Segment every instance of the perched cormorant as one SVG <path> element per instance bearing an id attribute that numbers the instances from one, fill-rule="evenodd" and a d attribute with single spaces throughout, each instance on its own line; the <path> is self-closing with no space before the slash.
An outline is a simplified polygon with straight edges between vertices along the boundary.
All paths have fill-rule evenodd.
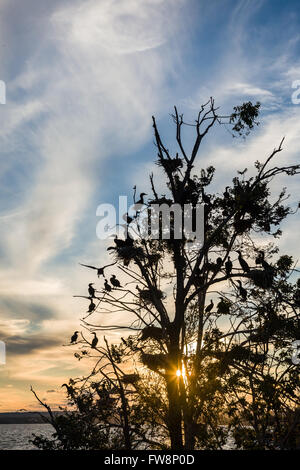
<path id="1" fill-rule="evenodd" d="M 74 391 L 73 387 L 65 383 L 63 385 L 62 383 L 61 389 L 62 387 L 66 387 L 66 388 L 68 395 L 72 397 L 73 399 L 74 395 Z"/>
<path id="2" fill-rule="evenodd" d="M 112 288 L 109 284 L 107 280 L 105 279 L 104 285 L 104 289 L 109 292 L 111 292 Z"/>
<path id="3" fill-rule="evenodd" d="M 88 292 L 90 296 L 90 297 L 94 298 L 95 296 L 95 292 L 96 292 L 95 288 L 92 287 L 94 283 L 89 283 L 88 288 Z"/>
<path id="4" fill-rule="evenodd" d="M 90 265 L 86 265 L 81 263 L 78 263 L 82 266 L 96 270 L 97 270 L 97 274 L 98 278 L 102 275 L 104 278 L 104 271 L 107 267 L 115 265 L 118 262 L 114 262 L 114 263 L 109 264 L 102 267 L 95 267 Z"/>
<path id="5" fill-rule="evenodd" d="M 259 255 L 256 259 L 256 264 L 261 264 L 263 268 L 267 271 L 273 271 L 274 269 L 265 259 L 265 255 L 264 251 L 260 251 L 259 254 Z"/>
<path id="6" fill-rule="evenodd" d="M 239 285 L 239 293 L 243 300 L 245 301 L 247 298 L 247 292 L 245 288 L 244 289 L 240 280 L 237 280 L 237 282 Z"/>
<path id="7" fill-rule="evenodd" d="M 94 298 L 85 296 L 77 295 L 72 296 L 75 297 L 85 298 L 89 300 L 90 300 L 90 304 L 88 308 L 88 309 L 87 313 L 88 312 L 90 313 L 94 311 L 96 307 L 95 302 L 94 304 L 93 299 Z M 93 297 L 95 298 L 99 300 L 101 300 L 97 297 Z"/>
<path id="8" fill-rule="evenodd" d="M 75 331 L 71 338 L 71 344 L 76 342 L 78 338 L 78 335 L 79 331 Z"/>
<path id="9" fill-rule="evenodd" d="M 205 313 L 210 313 L 214 306 L 214 304 L 211 298 L 210 303 L 205 309 Z"/>
<path id="10" fill-rule="evenodd" d="M 94 337 L 91 344 L 91 348 L 96 348 L 98 341 L 98 339 L 95 332 L 94 333 L 93 331 Z"/>
<path id="11" fill-rule="evenodd" d="M 231 260 L 229 256 L 228 259 L 225 263 L 226 276 L 227 276 L 228 278 L 231 273 L 233 265 Z"/>
<path id="12" fill-rule="evenodd" d="M 239 253 L 238 259 L 241 267 L 245 273 L 249 273 L 250 272 L 250 268 L 248 264 L 243 258 L 241 252 L 242 251 L 237 250 L 238 255 Z"/>
<path id="13" fill-rule="evenodd" d="M 121 287 L 121 285 L 119 281 L 116 277 L 117 276 L 113 274 L 110 279 L 110 283 L 115 287 Z"/>
<path id="14" fill-rule="evenodd" d="M 226 186 L 225 191 L 223 194 L 224 199 L 229 199 L 230 197 L 230 195 L 228 191 L 228 188 L 230 188 L 230 186 Z"/>
<path id="15" fill-rule="evenodd" d="M 144 196 L 148 195 L 147 194 L 143 192 L 141 193 L 140 194 L 140 199 L 138 201 L 134 202 L 133 210 L 137 211 L 136 212 L 136 216 L 138 215 L 139 211 L 144 204 L 145 204 L 144 200 Z"/>
<path id="16" fill-rule="evenodd" d="M 91 299 L 88 309 L 87 313 L 90 313 L 94 311 L 96 307 L 96 306 L 92 299 Z"/>
<path id="17" fill-rule="evenodd" d="M 144 204 L 144 196 L 148 195 L 147 194 L 143 192 L 141 193 L 140 194 L 140 198 L 135 204 L 145 205 Z"/>

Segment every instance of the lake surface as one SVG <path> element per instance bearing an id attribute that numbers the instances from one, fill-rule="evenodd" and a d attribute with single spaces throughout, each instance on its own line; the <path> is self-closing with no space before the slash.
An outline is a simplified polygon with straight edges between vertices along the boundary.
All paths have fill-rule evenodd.
<path id="1" fill-rule="evenodd" d="M 42 435 L 50 438 L 55 429 L 50 424 L 0 424 L 0 450 L 38 450 L 30 441 L 32 438 L 32 434 Z M 230 436 L 226 444 L 223 448 L 225 450 L 234 449 L 234 441 Z"/>
<path id="2" fill-rule="evenodd" d="M 29 442 L 32 438 L 32 434 L 42 435 L 46 437 L 50 437 L 54 430 L 52 426 L 48 424 L 0 424 L 0 450 L 38 450 L 33 444 Z"/>

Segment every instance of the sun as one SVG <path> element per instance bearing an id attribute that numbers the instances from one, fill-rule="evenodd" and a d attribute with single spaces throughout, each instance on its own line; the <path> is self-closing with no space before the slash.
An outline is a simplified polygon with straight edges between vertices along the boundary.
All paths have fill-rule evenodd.
<path id="1" fill-rule="evenodd" d="M 184 365 L 182 365 L 182 369 L 180 370 L 181 369 L 177 369 L 176 374 L 177 377 L 181 377 L 181 375 L 184 379 L 186 376 L 186 371 Z"/>

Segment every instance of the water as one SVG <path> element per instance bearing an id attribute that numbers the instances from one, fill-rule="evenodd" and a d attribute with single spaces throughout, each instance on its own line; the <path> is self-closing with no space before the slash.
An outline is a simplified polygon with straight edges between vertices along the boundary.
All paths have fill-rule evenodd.
<path id="1" fill-rule="evenodd" d="M 32 434 L 42 435 L 46 437 L 50 438 L 55 429 L 49 424 L 0 424 L 0 450 L 34 450 L 38 449 L 29 442 L 32 437 Z M 225 450 L 234 449 L 235 447 L 233 438 L 229 436 L 227 442 L 223 448 Z"/>
<path id="2" fill-rule="evenodd" d="M 47 437 L 51 437 L 51 435 L 54 431 L 54 429 L 51 425 L 47 424 L 0 424 L 0 450 L 30 450 L 37 449 L 33 444 L 28 441 L 32 438 L 33 433 Z"/>

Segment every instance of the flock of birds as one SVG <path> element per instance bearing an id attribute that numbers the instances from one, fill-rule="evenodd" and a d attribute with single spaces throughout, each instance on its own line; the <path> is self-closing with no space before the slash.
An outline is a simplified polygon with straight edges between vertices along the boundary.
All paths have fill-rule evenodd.
<path id="1" fill-rule="evenodd" d="M 116 264 L 116 262 L 101 267 L 97 267 L 80 263 L 83 266 L 97 271 L 97 277 L 104 276 L 104 290 L 107 292 L 111 292 L 113 288 L 121 288 L 121 285 L 115 274 L 111 274 L 110 280 L 111 286 L 105 277 L 105 269 Z M 93 300 L 96 299 L 101 300 L 95 295 L 98 291 L 93 287 L 94 283 L 88 283 L 88 292 L 89 296 L 73 296 L 77 297 L 89 298 L 90 302 L 87 313 L 91 313 L 96 309 L 96 305 Z M 274 269 L 265 259 L 265 252 L 260 251 L 255 261 L 257 265 L 261 265 L 265 271 L 271 271 Z M 239 263 L 244 273 L 248 274 L 251 270 L 249 265 L 242 255 L 241 251 L 237 249 Z M 237 279 L 238 287 L 238 291 L 240 296 L 243 301 L 247 301 L 247 291 L 243 286 L 241 281 Z M 228 258 L 224 265 L 227 278 L 229 277 L 234 266 L 229 255 Z M 206 306 L 205 311 L 206 314 L 210 313 L 214 307 L 214 301 L 211 299 L 209 304 Z M 79 331 L 75 331 L 71 338 L 70 344 L 77 343 Z M 96 348 L 98 341 L 97 335 L 93 331 L 94 337 L 91 343 L 91 348 Z M 224 305 L 224 300 L 221 296 L 218 305 L 218 309 Z M 216 264 L 218 268 L 222 263 L 222 259 L 217 257 Z"/>
<path id="2" fill-rule="evenodd" d="M 114 265 L 118 262 L 114 262 L 100 267 L 79 263 L 80 265 L 90 269 L 96 270 L 99 279 L 102 275 L 104 279 L 104 290 L 107 292 L 111 292 L 113 288 L 121 288 L 121 285 L 115 274 L 112 274 L 110 278 L 110 284 L 105 277 L 105 269 Z M 142 205 L 145 205 L 144 198 L 147 194 L 142 192 L 138 201 L 135 200 L 135 195 L 136 187 L 134 187 L 134 204 L 133 208 L 136 212 L 135 216 L 131 217 L 128 213 L 124 214 L 123 219 L 126 222 L 127 226 L 136 218 Z M 73 296 L 77 297 L 89 298 L 90 302 L 87 313 L 91 313 L 96 309 L 96 305 L 93 300 L 96 299 L 101 300 L 95 295 L 98 291 L 93 287 L 94 283 L 89 283 L 88 288 L 88 292 L 89 296 Z M 133 240 L 128 234 L 125 240 L 119 239 L 116 234 L 114 239 L 115 247 L 108 247 L 108 251 L 113 249 L 133 246 Z M 265 259 L 265 255 L 264 251 L 259 251 L 258 257 L 255 259 L 257 265 L 261 265 L 266 272 L 270 272 L 274 269 Z M 241 251 L 237 250 L 239 263 L 244 273 L 249 274 L 251 270 L 247 262 L 243 257 Z M 237 280 L 237 287 L 239 295 L 243 301 L 247 301 L 247 291 L 243 286 L 241 281 Z M 233 264 L 229 255 L 224 265 L 226 276 L 229 277 L 233 268 Z M 203 188 L 201 188 L 202 194 L 202 199 L 205 204 L 210 204 L 210 198 L 204 192 Z M 210 313 L 215 305 L 212 299 L 207 307 L 206 305 L 205 312 L 206 314 Z M 76 343 L 78 339 L 78 331 L 75 331 L 71 338 L 71 344 Z M 98 339 L 94 331 L 94 337 L 91 343 L 91 347 L 95 348 L 98 342 Z M 222 266 L 223 260 L 219 257 L 216 261 L 216 267 L 219 268 Z M 218 305 L 219 306 L 224 303 L 224 299 L 221 296 Z M 226 198 L 227 194 L 227 187 L 223 196 Z"/>
<path id="3" fill-rule="evenodd" d="M 95 332 L 93 332 L 91 333 L 95 336 L 94 337 L 91 343 L 91 348 L 94 349 L 96 348 L 98 341 L 98 340 L 97 336 Z M 77 342 L 79 333 L 80 333 L 79 331 L 75 331 L 73 335 L 71 337 L 70 344 L 73 344 Z"/>
<path id="4" fill-rule="evenodd" d="M 106 292 L 111 292 L 115 288 L 123 288 L 120 282 L 117 278 L 115 274 L 112 274 L 109 281 L 105 278 L 105 272 L 106 268 L 113 266 L 118 262 L 116 261 L 114 262 L 100 267 L 79 263 L 82 266 L 91 269 L 96 270 L 97 276 L 99 279 L 102 275 L 104 279 L 104 285 L 103 287 Z M 140 199 L 136 201 L 135 199 L 136 191 L 136 187 L 134 187 L 134 204 L 133 208 L 136 212 L 135 216 L 132 217 L 127 213 L 123 215 L 123 219 L 126 223 L 127 227 L 137 216 L 141 208 L 145 203 L 144 198 L 147 194 L 143 192 L 140 195 Z M 95 283 L 88 283 L 88 296 L 74 296 L 88 299 L 90 303 L 88 307 L 87 313 L 92 313 L 97 307 L 93 299 L 101 300 L 98 296 L 94 295 L 99 292 L 93 287 Z M 116 234 L 114 239 L 115 247 L 108 247 L 108 251 L 113 249 L 133 246 L 134 241 L 128 234 L 125 240 L 119 239 Z M 70 344 L 77 343 L 79 331 L 75 331 L 70 340 Z M 91 343 L 91 348 L 96 348 L 98 341 L 97 335 L 93 331 L 94 337 Z"/>
<path id="5" fill-rule="evenodd" d="M 104 290 L 107 292 L 111 292 L 113 288 L 120 288 L 122 287 L 120 282 L 117 278 L 115 274 L 112 274 L 110 278 L 110 285 L 106 277 L 105 279 L 104 271 L 107 267 L 112 266 L 116 264 L 116 262 L 101 267 L 97 267 L 80 263 L 79 264 L 85 267 L 97 270 L 97 274 L 98 278 L 102 275 L 104 278 Z M 87 313 L 92 313 L 96 309 L 96 305 L 93 300 L 94 299 L 101 300 L 95 294 L 100 292 L 93 287 L 94 283 L 88 283 L 88 296 L 84 296 L 76 295 L 73 297 L 79 297 L 88 299 L 90 302 Z"/>
<path id="6" fill-rule="evenodd" d="M 96 270 L 98 278 L 103 275 L 104 279 L 104 287 L 103 287 L 106 292 L 111 292 L 113 288 L 120 288 L 122 287 L 120 282 L 117 278 L 115 274 L 112 274 L 110 278 L 110 285 L 105 276 L 105 269 L 116 264 L 116 262 L 100 267 L 97 267 L 80 263 L 80 265 L 88 268 Z M 88 308 L 87 313 L 92 313 L 97 307 L 93 299 L 102 300 L 95 294 L 101 292 L 97 290 L 93 287 L 95 283 L 88 283 L 88 296 L 75 295 L 74 297 L 87 298 L 90 302 Z M 76 343 L 78 339 L 79 331 L 75 331 L 71 337 L 70 344 Z M 96 348 L 98 341 L 97 335 L 93 331 L 94 337 L 91 343 L 91 348 Z"/>
<path id="7" fill-rule="evenodd" d="M 269 272 L 270 273 L 274 272 L 274 268 L 265 260 L 265 255 L 264 251 L 259 251 L 255 263 L 262 266 L 265 272 Z M 239 263 L 242 269 L 245 274 L 249 274 L 251 270 L 250 266 L 245 259 L 244 259 L 240 250 L 237 250 Z M 248 296 L 247 291 L 243 286 L 241 281 L 237 280 L 238 288 L 238 292 L 242 300 L 246 301 Z M 224 265 L 227 278 L 231 273 L 233 268 L 233 264 L 229 255 L 228 258 Z M 205 309 L 205 313 L 210 313 L 214 306 L 212 299 L 209 305 Z M 222 262 L 223 262 L 221 258 L 217 258 L 216 263 L 217 267 L 221 266 Z"/>

